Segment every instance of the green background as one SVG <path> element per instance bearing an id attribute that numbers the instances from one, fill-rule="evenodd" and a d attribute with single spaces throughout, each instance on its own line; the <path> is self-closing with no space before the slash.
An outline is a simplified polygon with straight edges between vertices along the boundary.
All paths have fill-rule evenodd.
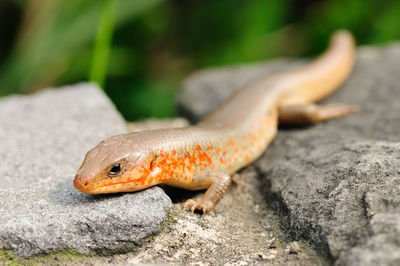
<path id="1" fill-rule="evenodd" d="M 366 0 L 329 0 L 325 1 L 307 0 L 303 1 L 285 0 L 112 0 L 95 1 L 75 0 L 46 0 L 14 1 L 0 0 L 0 96 L 16 93 L 30 93 L 48 87 L 90 80 L 98 81 L 128 121 L 152 116 L 166 117 L 175 116 L 175 102 L 182 80 L 196 70 L 208 67 L 258 61 L 283 56 L 287 57 L 312 56 L 322 52 L 330 35 L 336 28 L 346 28 L 353 32 L 359 44 L 378 44 L 400 39 L 400 1 Z"/>

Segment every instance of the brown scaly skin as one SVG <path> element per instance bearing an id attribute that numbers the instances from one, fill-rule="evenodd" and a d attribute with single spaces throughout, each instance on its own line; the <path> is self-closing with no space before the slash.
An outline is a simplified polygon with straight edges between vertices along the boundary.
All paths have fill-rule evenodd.
<path id="1" fill-rule="evenodd" d="M 357 110 L 354 106 L 338 105 L 319 106 L 312 103 L 323 98 L 339 87 L 348 76 L 352 68 L 354 59 L 354 40 L 350 33 L 342 30 L 335 33 L 326 52 L 313 62 L 297 70 L 272 75 L 240 89 L 199 124 L 185 128 L 175 129 L 152 130 L 115 136 L 104 140 L 87 154 L 74 180 L 74 186 L 81 191 L 91 194 L 125 192 L 141 190 L 160 183 L 192 190 L 208 189 L 199 201 L 189 200 L 184 204 L 184 208 L 205 213 L 213 209 L 223 196 L 231 183 L 231 175 L 259 157 L 276 135 L 278 123 L 300 124 L 315 123 L 345 116 Z"/>

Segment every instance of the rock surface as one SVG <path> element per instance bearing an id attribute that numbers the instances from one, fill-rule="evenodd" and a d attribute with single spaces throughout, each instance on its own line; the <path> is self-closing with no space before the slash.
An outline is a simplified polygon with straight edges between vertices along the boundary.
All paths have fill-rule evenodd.
<path id="1" fill-rule="evenodd" d="M 395 44 L 377 48 L 362 47 L 358 50 L 356 66 L 349 80 L 335 93 L 323 102 L 335 102 L 359 105 L 361 109 L 359 113 L 343 119 L 331 121 L 310 127 L 280 130 L 278 135 L 264 155 L 254 164 L 263 184 L 260 188 L 266 200 L 281 214 L 287 231 L 296 239 L 305 239 L 339 265 L 394 265 L 400 261 L 400 172 L 400 106 L 398 102 L 400 98 L 400 79 L 398 70 L 400 66 L 400 44 Z M 212 110 L 240 86 L 263 75 L 303 65 L 303 61 L 290 62 L 284 61 L 203 71 L 194 75 L 186 81 L 179 103 L 180 111 L 195 122 Z"/>
<path id="2" fill-rule="evenodd" d="M 103 196 L 94 196 L 86 195 L 76 190 L 72 183 L 75 173 L 88 150 L 106 137 L 128 131 L 125 122 L 101 90 L 91 84 L 81 84 L 55 90 L 47 90 L 28 96 L 12 96 L 0 99 L 0 178 L 1 182 L 0 193 L 0 247 L 10 249 L 19 257 L 25 257 L 71 247 L 84 254 L 93 250 L 112 251 L 129 250 L 143 239 L 158 231 L 167 217 L 167 210 L 172 207 L 171 201 L 160 188 L 149 189 L 138 193 Z"/>
<path id="3" fill-rule="evenodd" d="M 234 177 L 232 185 L 227 193 L 212 212 L 206 215 L 192 214 L 181 210 L 186 198 L 193 198 L 193 193 L 183 190 L 174 191 L 173 187 L 166 191 L 176 202 L 176 216 L 174 215 L 175 222 L 161 234 L 157 235 L 152 242 L 139 248 L 137 254 L 130 254 L 126 257 L 118 257 L 117 261 L 136 264 L 145 263 L 155 264 L 202 265 L 283 265 L 325 265 L 327 261 L 306 244 L 297 245 L 296 252 L 289 252 L 294 243 L 289 243 L 288 240 L 280 229 L 280 221 L 271 208 L 268 207 L 258 188 L 261 182 L 253 168 L 249 167 L 241 172 L 240 177 Z M 270 246 L 272 242 L 277 242 L 274 248 Z M 197 197 L 202 195 L 198 192 Z"/>

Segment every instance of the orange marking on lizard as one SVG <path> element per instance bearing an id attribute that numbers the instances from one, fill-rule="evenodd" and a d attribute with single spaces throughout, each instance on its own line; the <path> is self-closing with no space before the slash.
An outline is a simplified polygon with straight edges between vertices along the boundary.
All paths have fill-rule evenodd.
<path id="1" fill-rule="evenodd" d="M 204 152 L 202 155 L 203 158 L 202 159 L 208 162 L 208 165 L 211 165 L 212 164 L 212 160 L 208 154 Z"/>
<path id="2" fill-rule="evenodd" d="M 143 185 L 144 185 L 147 179 L 147 176 L 146 175 L 142 175 L 140 178 L 135 180 L 135 184 L 136 183 Z"/>

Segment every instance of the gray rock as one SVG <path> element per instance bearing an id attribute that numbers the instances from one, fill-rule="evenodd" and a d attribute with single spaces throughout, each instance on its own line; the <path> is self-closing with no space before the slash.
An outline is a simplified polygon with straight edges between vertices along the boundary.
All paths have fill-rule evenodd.
<path id="1" fill-rule="evenodd" d="M 60 89 L 48 90 L 27 96 L 12 96 L 0 99 L 0 178 L 1 182 L 0 193 L 0 246 L 11 249 L 17 256 L 26 257 L 65 248 L 72 248 L 84 253 L 99 249 L 109 251 L 128 250 L 145 238 L 159 230 L 167 215 L 167 211 L 172 205 L 170 199 L 158 188 L 149 189 L 138 193 L 97 196 L 86 195 L 76 190 L 72 184 L 75 173 L 83 159 L 86 152 L 107 136 L 127 132 L 125 122 L 101 90 L 91 84 L 80 84 Z"/>
<path id="2" fill-rule="evenodd" d="M 284 225 L 295 240 L 304 239 L 340 265 L 394 265 L 400 262 L 400 133 L 400 106 L 398 102 L 400 98 L 400 43 L 377 48 L 363 47 L 358 50 L 356 66 L 349 80 L 336 92 L 323 102 L 336 102 L 360 105 L 360 113 L 342 119 L 330 121 L 310 127 L 280 130 L 278 135 L 266 152 L 255 164 L 256 168 L 264 183 L 260 188 L 264 193 L 266 200 L 282 214 Z M 278 61 L 271 63 L 210 70 L 195 74 L 186 81 L 179 103 L 180 110 L 194 120 L 198 120 L 214 108 L 236 89 L 247 82 L 267 74 L 303 65 L 303 61 Z"/>

